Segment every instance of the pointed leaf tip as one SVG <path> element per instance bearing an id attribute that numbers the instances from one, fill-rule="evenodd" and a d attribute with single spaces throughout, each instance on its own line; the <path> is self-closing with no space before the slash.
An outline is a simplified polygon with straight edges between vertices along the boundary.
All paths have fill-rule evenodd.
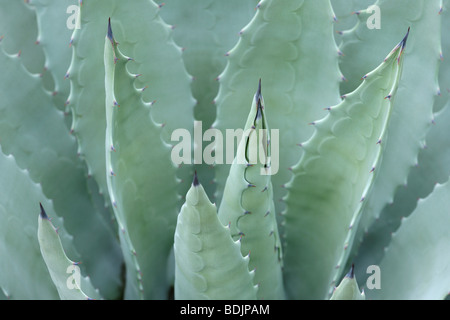
<path id="1" fill-rule="evenodd" d="M 198 180 L 197 171 L 195 170 L 194 174 L 193 185 L 194 187 L 199 185 L 200 184 Z"/>
<path id="2" fill-rule="evenodd" d="M 259 81 L 257 93 L 257 94 L 258 99 L 261 95 L 261 79 L 260 77 Z"/>
<path id="3" fill-rule="evenodd" d="M 354 265 L 353 263 L 349 271 L 345 277 L 348 278 L 353 279 L 354 277 Z"/>
<path id="4" fill-rule="evenodd" d="M 402 49 L 404 49 L 406 45 L 407 40 L 409 35 L 410 29 L 410 28 L 409 26 L 407 32 L 405 36 L 401 42 Z"/>
<path id="5" fill-rule="evenodd" d="M 42 219 L 47 219 L 47 220 L 49 219 L 41 203 L 39 203 L 40 205 L 40 211 L 41 209 L 40 215 Z"/>
<path id="6" fill-rule="evenodd" d="M 255 98 L 257 110 L 256 119 L 258 119 L 262 117 L 262 110 L 261 110 L 263 106 L 262 105 L 262 101 L 261 103 L 262 98 L 261 89 L 261 79 L 260 77 L 257 91 L 255 95 Z"/>
<path id="7" fill-rule="evenodd" d="M 260 101 L 262 96 L 261 91 L 261 77 L 259 80 L 258 87 L 257 91 L 255 95 L 255 101 L 258 101 L 256 102 Z"/>
<path id="8" fill-rule="evenodd" d="M 114 38 L 111 26 L 111 21 L 109 17 L 108 20 L 108 27 L 107 36 L 110 41 L 114 44 Z"/>

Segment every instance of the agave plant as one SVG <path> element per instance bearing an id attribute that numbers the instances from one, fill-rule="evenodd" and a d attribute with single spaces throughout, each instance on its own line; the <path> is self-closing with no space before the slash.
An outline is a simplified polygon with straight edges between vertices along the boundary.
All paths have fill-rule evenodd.
<path id="1" fill-rule="evenodd" d="M 115 0 L 0 0 L 0 299 L 266 299 L 445 299 L 450 291 L 450 184 L 449 107 L 450 65 L 444 57 L 450 49 L 450 38 L 440 31 L 450 28 L 449 3 L 443 0 L 350 1 L 344 0 L 169 0 L 164 3 L 142 0 L 125 1 Z M 228 130 L 235 133 L 241 128 L 243 134 L 224 138 Z"/>

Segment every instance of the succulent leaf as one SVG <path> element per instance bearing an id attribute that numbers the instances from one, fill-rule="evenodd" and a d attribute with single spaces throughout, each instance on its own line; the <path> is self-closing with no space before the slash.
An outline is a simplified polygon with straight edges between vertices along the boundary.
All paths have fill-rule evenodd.
<path id="1" fill-rule="evenodd" d="M 230 229 L 222 224 L 218 218 L 216 206 L 210 202 L 202 186 L 195 175 L 193 183 L 186 196 L 186 201 L 179 214 L 174 241 L 175 267 L 175 299 L 183 300 L 199 300 L 210 299 L 252 300 L 256 299 L 257 286 L 253 284 L 254 272 L 249 272 L 249 257 L 241 256 L 240 241 L 233 241 Z"/>
<path id="2" fill-rule="evenodd" d="M 272 141 L 269 127 L 267 123 L 265 106 L 261 91 L 261 80 L 258 90 L 255 94 L 235 159 L 230 169 L 230 173 L 225 186 L 223 198 L 218 212 L 219 218 L 223 225 L 229 225 L 233 239 L 241 241 L 241 253 L 245 255 L 250 253 L 250 270 L 255 270 L 255 284 L 259 285 L 258 299 L 271 300 L 285 298 L 282 273 L 282 251 L 274 208 L 273 191 L 270 172 L 272 161 L 278 161 L 278 159 L 271 159 L 271 146 L 279 141 Z"/>
<path id="3" fill-rule="evenodd" d="M 359 242 L 364 233 L 379 215 L 384 206 L 392 202 L 396 190 L 407 182 L 408 173 L 417 162 L 418 153 L 422 147 L 433 118 L 433 104 L 437 96 L 439 86 L 437 82 L 440 59 L 441 43 L 441 31 L 440 1 L 415 1 L 413 6 L 410 1 L 388 1 L 380 0 L 375 3 L 380 9 L 382 20 L 380 29 L 368 29 L 366 24 L 371 13 L 366 10 L 361 10 L 358 15 L 359 23 L 356 27 L 343 35 L 343 42 L 340 48 L 344 55 L 341 59 L 340 67 L 349 81 L 343 84 L 342 90 L 352 90 L 356 85 L 355 81 L 372 68 L 390 46 L 397 34 L 411 26 L 411 35 L 405 50 L 408 58 L 405 62 L 405 68 L 396 98 L 396 106 L 387 130 L 387 138 L 382 142 L 384 146 L 383 161 L 377 168 L 377 172 L 371 193 L 367 197 L 357 237 Z M 393 30 L 387 33 L 383 30 Z"/>
<path id="4" fill-rule="evenodd" d="M 80 14 L 81 28 L 74 31 L 72 44 L 73 50 L 73 58 L 68 73 L 71 80 L 71 92 L 69 100 L 73 115 L 72 130 L 79 140 L 80 152 L 88 164 L 90 172 L 98 182 L 102 193 L 107 197 L 107 180 L 104 156 L 104 145 L 106 126 L 104 107 L 105 100 L 103 54 L 104 50 L 105 22 L 110 17 L 115 26 L 115 37 L 121 40 L 121 49 L 133 58 L 133 62 L 127 67 L 136 77 L 136 87 L 142 88 L 144 101 L 155 101 L 152 114 L 154 121 L 164 128 L 160 134 L 165 143 L 171 143 L 170 134 L 174 129 L 183 128 L 189 130 L 193 127 L 193 117 L 192 110 L 194 103 L 190 89 L 190 79 L 184 68 L 181 56 L 181 49 L 176 46 L 171 37 L 171 28 L 161 20 L 158 14 L 159 8 L 153 1 L 143 0 L 131 1 L 125 6 L 121 0 L 101 1 L 84 0 L 81 7 Z M 182 182 L 177 191 L 185 193 L 189 184 L 189 164 L 178 170 L 178 175 Z"/>
<path id="5" fill-rule="evenodd" d="M 154 299 L 166 297 L 169 289 L 167 281 L 167 261 L 173 242 L 179 199 L 175 191 L 178 185 L 176 178 L 176 168 L 171 161 L 171 148 L 160 138 L 162 128 L 152 120 L 153 107 L 151 103 L 147 103 L 142 100 L 142 91 L 134 86 L 136 77 L 127 70 L 128 63 L 132 60 L 122 54 L 114 37 L 110 21 L 104 49 L 106 104 L 106 138 L 105 142 L 107 179 L 110 198 L 118 224 L 121 241 L 127 267 L 127 285 L 126 294 L 128 298 L 141 298 Z"/>
<path id="6" fill-rule="evenodd" d="M 331 284 L 338 273 L 341 265 L 346 264 L 347 248 L 351 247 L 354 235 L 353 229 L 359 221 L 359 213 L 373 181 L 374 170 L 378 166 L 382 151 L 382 145 L 378 142 L 383 139 L 392 109 L 392 104 L 401 74 L 403 62 L 403 51 L 408 35 L 393 49 L 379 66 L 366 76 L 362 84 L 339 104 L 329 108 L 329 114 L 321 120 L 314 122 L 315 132 L 311 139 L 302 144 L 305 153 L 293 169 L 294 176 L 287 186 L 289 193 L 286 199 L 287 209 L 285 216 L 286 222 L 285 285 L 290 296 L 297 299 L 302 298 L 322 299 L 326 297 Z"/>
<path id="7" fill-rule="evenodd" d="M 450 27 L 450 0 L 189 0 L 29 0 L 0 0 L 0 300 L 34 299 L 340 299 L 450 299 L 448 227 L 450 190 L 450 144 L 448 140 L 450 115 L 450 38 L 444 31 Z M 408 28 L 405 38 L 386 55 Z M 363 294 L 357 285 L 365 283 Z M 258 78 L 259 87 L 252 100 Z"/>
<path id="8" fill-rule="evenodd" d="M 98 290 L 94 289 L 90 282 L 89 278 L 81 277 L 80 270 L 76 262 L 69 260 L 65 253 L 57 230 L 53 225 L 41 203 L 40 205 L 41 211 L 38 220 L 38 239 L 42 256 L 46 264 L 52 279 L 58 291 L 59 295 L 62 300 L 86 300 L 100 297 Z"/>

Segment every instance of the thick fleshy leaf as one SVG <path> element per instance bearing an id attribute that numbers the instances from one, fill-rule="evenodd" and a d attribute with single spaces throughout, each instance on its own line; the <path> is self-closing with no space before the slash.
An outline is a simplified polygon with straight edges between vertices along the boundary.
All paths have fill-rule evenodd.
<path id="1" fill-rule="evenodd" d="M 361 241 L 363 235 L 369 227 L 379 216 L 384 206 L 392 202 L 397 189 L 406 183 L 409 172 L 416 163 L 418 154 L 423 145 L 433 117 L 433 104 L 439 92 L 438 77 L 441 49 L 441 0 L 389 1 L 381 0 L 374 3 L 379 9 L 381 17 L 380 29 L 369 29 L 366 24 L 372 20 L 374 13 L 364 9 L 358 12 L 359 25 L 343 34 L 343 41 L 340 48 L 343 53 L 340 65 L 342 71 L 348 81 L 342 84 L 342 90 L 353 90 L 362 76 L 378 63 L 396 37 L 407 28 L 411 27 L 411 35 L 405 50 L 408 57 L 405 61 L 405 68 L 396 98 L 396 105 L 393 111 L 391 120 L 387 129 L 387 137 L 383 142 L 384 146 L 383 161 L 377 169 L 377 173 L 372 190 L 366 199 L 367 203 L 364 208 L 356 241 Z"/>
<path id="2" fill-rule="evenodd" d="M 271 181 L 271 170 L 277 166 L 278 156 L 274 151 L 278 146 L 278 139 L 272 136 L 266 116 L 267 109 L 262 96 L 260 83 L 252 103 L 247 121 L 226 183 L 222 200 L 219 210 L 219 218 L 223 225 L 229 225 L 234 240 L 241 239 L 241 252 L 244 256 L 251 252 L 249 266 L 251 270 L 255 270 L 255 284 L 259 285 L 258 299 L 268 300 L 281 299 L 285 298 L 282 273 L 282 250 L 275 213 L 273 197 L 273 189 Z"/>
<path id="3" fill-rule="evenodd" d="M 152 117 L 154 121 L 163 127 L 160 134 L 163 141 L 169 144 L 176 144 L 170 140 L 172 132 L 177 129 L 193 130 L 193 107 L 195 102 L 190 91 L 191 79 L 184 68 L 181 49 L 172 41 L 172 29 L 158 16 L 159 6 L 150 0 L 136 0 L 125 3 L 120 0 L 83 0 L 80 12 L 80 29 L 76 29 L 72 38 L 73 58 L 68 73 L 71 84 L 71 92 L 68 102 L 73 114 L 72 130 L 78 139 L 81 156 L 85 158 L 91 175 L 97 180 L 101 191 L 108 198 L 104 149 L 106 127 L 105 108 L 105 76 L 103 60 L 104 54 L 105 23 L 110 19 L 115 26 L 115 36 L 120 40 L 121 50 L 127 55 L 133 57 L 133 62 L 126 67 L 137 77 L 135 87 L 143 88 L 143 99 L 147 102 L 154 102 Z M 190 165 L 186 164 L 178 170 L 177 175 L 182 181 L 176 189 L 181 195 L 188 190 L 191 173 Z M 160 163 L 154 163 L 155 167 Z"/>
<path id="4" fill-rule="evenodd" d="M 345 262 L 354 237 L 354 228 L 358 225 L 361 210 L 374 178 L 382 153 L 382 143 L 392 110 L 392 101 L 395 97 L 402 70 L 404 49 L 408 33 L 378 67 L 366 75 L 362 84 L 339 104 L 329 108 L 329 114 L 321 120 L 312 123 L 316 130 L 311 139 L 302 144 L 304 153 L 300 161 L 293 169 L 294 176 L 288 186 L 286 221 L 285 281 L 286 289 L 292 298 L 313 299 L 324 299 L 327 295 Z"/>
<path id="5" fill-rule="evenodd" d="M 127 267 L 127 279 L 126 298 L 166 299 L 169 289 L 167 260 L 172 247 L 178 209 L 180 200 L 176 191 L 178 184 L 175 165 L 171 162 L 171 147 L 161 139 L 162 127 L 154 122 L 152 118 L 154 105 L 142 101 L 142 90 L 135 87 L 136 77 L 127 71 L 128 63 L 131 59 L 122 54 L 112 33 L 111 24 L 108 24 L 108 32 L 105 39 L 104 54 L 106 101 L 106 138 L 105 143 L 108 190 L 118 224 L 120 237 Z"/>
<path id="6" fill-rule="evenodd" d="M 89 278 L 81 276 L 81 271 L 76 262 L 69 260 L 64 251 L 59 234 L 59 230 L 55 228 L 41 203 L 40 206 L 41 211 L 38 220 L 38 239 L 42 256 L 46 264 L 51 277 L 62 300 L 86 300 L 96 298 L 100 298 L 98 291 L 92 285 Z"/>
<path id="7" fill-rule="evenodd" d="M 256 300 L 257 287 L 253 283 L 254 272 L 249 272 L 249 257 L 241 255 L 240 242 L 232 239 L 230 229 L 218 220 L 216 206 L 210 202 L 202 186 L 195 175 L 194 181 L 186 196 L 186 200 L 178 217 L 174 243 L 175 263 L 175 299 L 184 300 Z"/>

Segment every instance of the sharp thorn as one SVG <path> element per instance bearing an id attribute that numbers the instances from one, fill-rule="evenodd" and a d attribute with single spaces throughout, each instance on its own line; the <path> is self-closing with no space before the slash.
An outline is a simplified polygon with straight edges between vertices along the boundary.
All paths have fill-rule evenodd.
<path id="1" fill-rule="evenodd" d="M 401 42 L 402 50 L 403 50 L 406 45 L 407 40 L 409 35 L 410 29 L 410 28 L 409 26 L 407 32 L 405 36 Z"/>
<path id="2" fill-rule="evenodd" d="M 39 203 L 40 205 L 40 217 L 43 219 L 49 220 L 49 218 L 44 209 L 41 203 Z"/>
<path id="3" fill-rule="evenodd" d="M 259 80 L 258 88 L 255 97 L 257 110 L 256 119 L 261 119 L 262 115 L 262 109 L 263 107 L 262 102 L 261 85 L 261 77 Z"/>
<path id="4" fill-rule="evenodd" d="M 110 40 L 113 45 L 114 45 L 114 38 L 111 26 L 111 21 L 109 17 L 108 20 L 108 27 L 107 36 L 109 40 Z"/>
<path id="5" fill-rule="evenodd" d="M 352 279 L 354 278 L 354 265 L 353 263 L 349 271 L 345 277 Z"/>
<path id="6" fill-rule="evenodd" d="M 198 186 L 200 184 L 198 180 L 197 172 L 195 169 L 194 174 L 193 183 L 192 183 L 194 187 Z"/>

